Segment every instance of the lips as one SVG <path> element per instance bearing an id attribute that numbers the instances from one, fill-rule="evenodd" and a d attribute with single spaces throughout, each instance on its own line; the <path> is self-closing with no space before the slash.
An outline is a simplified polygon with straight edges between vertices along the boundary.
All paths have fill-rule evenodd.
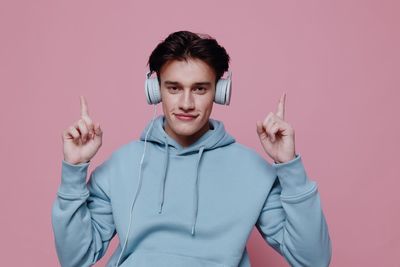
<path id="1" fill-rule="evenodd" d="M 193 120 L 197 117 L 196 115 L 186 114 L 174 114 L 176 118 L 177 118 L 181 120 L 188 121 Z"/>

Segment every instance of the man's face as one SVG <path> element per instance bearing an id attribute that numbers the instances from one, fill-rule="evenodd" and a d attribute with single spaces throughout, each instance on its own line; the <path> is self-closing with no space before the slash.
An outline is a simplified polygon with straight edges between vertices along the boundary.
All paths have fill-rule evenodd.
<path id="1" fill-rule="evenodd" d="M 160 71 L 161 90 L 161 94 L 163 110 L 166 120 L 165 131 L 182 146 L 186 147 L 193 143 L 209 129 L 209 125 L 208 121 L 211 114 L 215 92 L 215 72 L 204 62 L 197 59 L 188 59 L 187 62 L 175 60 L 167 62 Z"/>

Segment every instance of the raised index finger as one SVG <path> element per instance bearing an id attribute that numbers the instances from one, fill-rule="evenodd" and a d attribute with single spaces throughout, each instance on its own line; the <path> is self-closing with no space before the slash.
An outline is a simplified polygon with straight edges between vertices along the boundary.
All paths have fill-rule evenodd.
<path id="1" fill-rule="evenodd" d="M 279 101 L 276 113 L 277 116 L 283 120 L 284 120 L 285 108 L 286 92 L 284 92 Z"/>
<path id="2" fill-rule="evenodd" d="M 88 109 L 86 100 L 83 95 L 82 97 L 81 95 L 80 99 L 81 109 L 81 117 L 89 117 Z"/>

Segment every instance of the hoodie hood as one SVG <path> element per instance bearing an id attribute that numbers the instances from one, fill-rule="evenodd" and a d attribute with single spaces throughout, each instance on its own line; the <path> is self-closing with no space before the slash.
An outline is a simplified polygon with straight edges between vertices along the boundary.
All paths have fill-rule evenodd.
<path id="1" fill-rule="evenodd" d="M 210 129 L 195 142 L 188 147 L 183 147 L 167 134 L 164 129 L 166 123 L 164 115 L 160 115 L 155 118 L 153 127 L 147 137 L 147 141 L 164 145 L 167 143 L 170 151 L 170 153 L 177 155 L 184 155 L 194 153 L 198 153 L 201 148 L 205 150 L 209 150 L 228 145 L 236 141 L 234 138 L 226 132 L 223 123 L 220 121 L 209 118 Z M 145 128 L 140 137 L 140 140 L 145 140 L 145 136 L 148 129 L 151 125 L 151 120 Z"/>
<path id="2" fill-rule="evenodd" d="M 204 152 L 210 150 L 231 144 L 235 142 L 234 138 L 226 132 L 223 123 L 220 121 L 209 118 L 210 129 L 204 134 L 194 143 L 187 147 L 183 147 L 167 134 L 164 129 L 165 123 L 166 123 L 164 115 L 160 115 L 154 119 L 153 125 L 148 134 L 146 140 L 146 134 L 151 126 L 151 120 L 147 125 L 141 135 L 140 140 L 149 142 L 164 147 L 164 154 L 163 175 L 159 193 L 159 208 L 158 212 L 162 214 L 162 209 L 164 201 L 164 193 L 166 177 L 169 160 L 169 154 L 182 156 L 196 153 L 198 154 L 196 163 L 196 167 L 193 171 L 196 178 L 193 196 L 193 212 L 191 234 L 194 236 L 198 210 L 198 195 L 200 194 L 198 186 L 199 173 L 199 169 L 201 166 L 201 159 Z M 137 195 L 141 189 L 137 190 Z"/>

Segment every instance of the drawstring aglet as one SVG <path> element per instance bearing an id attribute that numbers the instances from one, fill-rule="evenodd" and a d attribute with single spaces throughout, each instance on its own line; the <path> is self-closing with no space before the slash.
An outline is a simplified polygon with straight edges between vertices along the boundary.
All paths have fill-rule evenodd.
<path id="1" fill-rule="evenodd" d="M 194 235 L 195 228 L 194 224 L 192 227 L 191 234 Z"/>
<path id="2" fill-rule="evenodd" d="M 161 203 L 160 202 L 159 209 L 158 213 L 161 214 L 162 212 L 162 208 L 163 204 Z"/>

